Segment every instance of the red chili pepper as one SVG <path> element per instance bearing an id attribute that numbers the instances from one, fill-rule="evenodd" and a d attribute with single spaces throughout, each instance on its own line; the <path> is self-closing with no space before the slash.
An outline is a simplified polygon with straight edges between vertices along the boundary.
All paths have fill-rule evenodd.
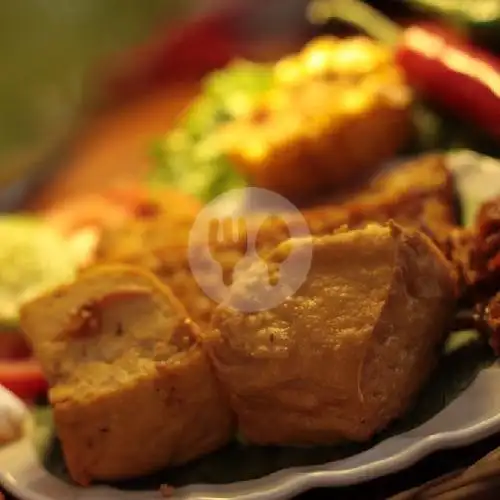
<path id="1" fill-rule="evenodd" d="M 426 96 L 447 108 L 456 114 L 472 121 L 496 137 L 500 137 L 500 60 L 487 52 L 470 44 L 459 36 L 434 26 L 426 25 L 415 25 L 404 30 L 397 52 L 397 61 L 406 73 L 409 84 Z"/>
<path id="2" fill-rule="evenodd" d="M 156 37 L 131 52 L 124 54 L 124 59 L 110 62 L 111 73 L 108 77 L 106 84 L 107 95 L 114 100 L 127 98 L 173 80 L 197 80 L 208 72 L 225 65 L 236 56 L 237 50 L 233 30 L 235 9 L 223 9 L 208 14 L 200 18 L 168 29 L 158 33 Z"/>

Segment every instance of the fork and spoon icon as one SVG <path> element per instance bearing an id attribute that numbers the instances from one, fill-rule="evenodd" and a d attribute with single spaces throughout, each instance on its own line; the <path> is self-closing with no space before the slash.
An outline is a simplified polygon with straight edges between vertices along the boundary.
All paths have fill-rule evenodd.
<path id="1" fill-rule="evenodd" d="M 252 287 L 252 294 L 255 299 L 236 305 L 241 311 L 252 312 L 270 309 L 276 306 L 297 290 L 306 278 L 310 268 L 312 253 L 310 246 L 305 243 L 304 236 L 310 237 L 309 227 L 302 214 L 290 201 L 275 193 L 259 188 L 249 187 L 226 192 L 205 206 L 196 219 L 190 231 L 188 253 L 191 273 L 202 290 L 215 302 L 220 303 L 230 298 L 233 285 L 245 273 L 251 269 L 251 280 L 246 283 Z M 298 242 L 296 247 L 294 242 L 279 255 L 275 253 L 272 259 L 267 259 L 269 252 L 284 240 Z"/>
<path id="2" fill-rule="evenodd" d="M 263 254 L 258 244 L 258 229 L 249 226 L 247 221 L 244 217 L 240 216 L 235 218 L 225 217 L 221 219 L 214 218 L 209 221 L 208 228 L 208 247 L 212 257 L 216 261 L 223 267 L 227 268 L 227 261 L 224 267 L 220 261 L 220 254 L 213 249 L 221 247 L 229 247 L 236 248 L 244 256 L 234 264 L 230 273 L 226 273 L 223 277 L 224 283 L 228 287 L 237 280 L 239 275 L 248 269 L 255 261 L 260 260 L 259 264 L 265 265 L 268 272 L 269 282 L 271 282 L 270 271 Z"/>

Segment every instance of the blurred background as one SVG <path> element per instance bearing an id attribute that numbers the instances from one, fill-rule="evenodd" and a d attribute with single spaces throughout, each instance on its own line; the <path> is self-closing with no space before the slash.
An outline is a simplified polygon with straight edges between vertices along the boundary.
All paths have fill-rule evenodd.
<path id="1" fill-rule="evenodd" d="M 136 122 L 133 128 L 144 126 L 143 134 L 158 132 L 168 126 L 169 121 L 186 99 L 195 92 L 195 83 L 206 71 L 225 64 L 233 57 L 241 54 L 258 59 L 272 57 L 303 37 L 305 28 L 304 2 L 293 0 L 289 1 L 257 2 L 210 0 L 149 0 L 145 2 L 104 0 L 66 1 L 29 0 L 25 2 L 2 2 L 0 9 L 1 76 L 0 81 L 0 172 L 1 200 L 4 206 L 15 207 L 22 201 L 32 185 L 45 181 L 55 168 L 72 168 L 64 165 L 63 156 L 77 138 L 83 140 L 90 119 L 96 135 L 100 135 L 99 122 L 95 117 L 111 106 L 126 108 L 127 103 L 166 87 L 170 88 L 155 99 L 151 109 L 144 103 L 144 114 L 130 119 L 116 111 L 117 122 L 123 121 L 123 152 L 106 158 L 110 163 L 123 162 L 124 173 L 135 168 L 123 157 L 133 153 L 127 148 L 128 120 Z M 94 169 L 98 170 L 102 165 L 97 157 Z M 108 175 L 116 174 L 110 164 Z M 104 172 L 99 176 L 99 182 L 103 181 Z"/>
<path id="2" fill-rule="evenodd" d="M 166 131 L 174 118 L 197 91 L 197 84 L 205 73 L 226 64 L 236 56 L 257 61 L 273 60 L 300 47 L 306 40 L 320 33 L 331 31 L 333 26 L 312 26 L 306 15 L 309 1 L 303 0 L 181 0 L 149 0 L 145 2 L 130 0 L 89 0 L 68 2 L 61 0 L 27 0 L 23 2 L 2 2 L 0 6 L 0 68 L 0 203 L 3 208 L 16 208 L 26 201 L 26 195 L 56 175 L 56 189 L 31 204 L 49 204 L 49 197 L 66 197 L 78 190 L 92 188 L 116 175 L 143 175 L 147 169 L 148 138 Z M 389 1 L 369 2 L 393 16 L 405 17 L 413 13 L 412 8 L 403 2 Z M 67 185 L 68 171 L 72 176 L 71 186 Z"/>
<path id="3" fill-rule="evenodd" d="M 207 7 L 208 2 L 154 0 L 139 3 L 134 1 L 87 1 L 77 2 L 30 0 L 26 2 L 2 2 L 0 9 L 0 37 L 2 49 L 0 57 L 2 76 L 0 80 L 0 185 L 7 190 L 2 199 L 9 205 L 18 203 L 29 182 L 45 180 L 50 170 L 60 162 L 62 153 L 82 127 L 85 121 L 113 96 L 114 92 L 109 89 L 106 80 L 115 74 L 114 66 L 141 64 L 123 53 L 151 38 L 154 33 L 167 34 L 175 23 L 201 12 Z"/>
<path id="4" fill-rule="evenodd" d="M 314 25 L 306 15 L 311 3 L 335 5 L 336 14 L 351 20 L 352 3 L 339 0 L 310 2 L 306 0 L 149 0 L 145 2 L 130 0 L 89 0 L 68 2 L 61 0 L 26 0 L 22 2 L 1 2 L 0 9 L 1 74 L 0 79 L 0 208 L 9 209 L 19 207 L 34 190 L 49 179 L 55 180 L 51 189 L 30 200 L 30 206 L 46 206 L 54 197 L 63 198 L 74 194 L 76 190 L 93 189 L 117 175 L 137 177 L 145 175 L 150 168 L 149 151 L 154 137 L 164 133 L 198 90 L 200 79 L 210 71 L 228 64 L 234 57 L 257 61 L 271 61 L 302 46 L 305 41 L 319 34 L 363 31 L 347 22 L 332 21 Z M 471 40 L 493 51 L 498 43 L 497 30 L 500 6 L 496 0 L 381 0 L 366 2 L 402 25 L 427 17 L 452 26 Z M 370 20 L 360 22 L 370 29 Z"/>

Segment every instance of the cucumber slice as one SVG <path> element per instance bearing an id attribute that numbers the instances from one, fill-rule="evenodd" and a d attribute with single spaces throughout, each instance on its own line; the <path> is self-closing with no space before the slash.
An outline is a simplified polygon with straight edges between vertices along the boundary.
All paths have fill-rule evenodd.
<path id="1" fill-rule="evenodd" d="M 20 307 L 26 302 L 74 277 L 77 269 L 77 260 L 69 245 L 61 234 L 46 223 L 33 217 L 25 216 L 0 216 L 0 324 L 4 326 L 17 327 Z"/>

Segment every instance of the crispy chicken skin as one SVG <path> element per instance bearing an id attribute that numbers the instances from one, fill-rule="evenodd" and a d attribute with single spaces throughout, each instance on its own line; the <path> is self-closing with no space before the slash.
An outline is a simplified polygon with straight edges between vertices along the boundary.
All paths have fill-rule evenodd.
<path id="1" fill-rule="evenodd" d="M 242 300 L 260 302 L 255 292 L 266 277 L 262 273 L 278 276 L 282 245 L 267 257 L 268 271 L 261 266 L 250 270 L 235 284 L 230 298 L 214 312 L 212 332 L 204 339 L 218 375 L 230 395 L 231 404 L 237 415 L 240 432 L 250 442 L 258 444 L 307 444 L 335 442 L 339 440 L 365 441 L 405 412 L 433 368 L 455 301 L 455 278 L 451 267 L 428 237 L 421 233 L 389 223 L 312 239 L 313 259 L 309 276 L 298 292 L 274 309 L 255 313 L 242 313 L 233 306 Z M 312 240 L 289 240 L 299 249 L 309 244 Z"/>
<path id="2" fill-rule="evenodd" d="M 25 306 L 21 318 L 22 326 L 31 341 L 51 386 L 49 397 L 52 406 L 56 430 L 61 442 L 67 466 L 72 478 L 83 486 L 95 480 L 114 480 L 143 475 L 169 465 L 183 463 L 215 449 L 224 444 L 232 434 L 232 416 L 209 362 L 199 342 L 200 334 L 197 326 L 188 319 L 183 308 L 174 296 L 151 274 L 127 266 L 110 266 L 96 269 L 83 275 L 74 282 Z"/>

